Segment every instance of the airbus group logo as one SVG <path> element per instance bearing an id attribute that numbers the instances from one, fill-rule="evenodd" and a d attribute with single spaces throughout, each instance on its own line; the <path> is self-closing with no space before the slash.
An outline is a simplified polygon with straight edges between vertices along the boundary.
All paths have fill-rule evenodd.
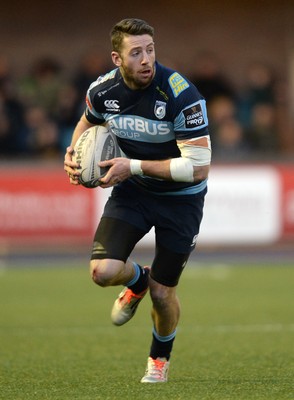
<path id="1" fill-rule="evenodd" d="M 120 109 L 119 102 L 118 100 L 106 100 L 105 99 L 104 104 L 106 108 L 106 111 L 115 112 L 113 111 L 119 112 Z"/>

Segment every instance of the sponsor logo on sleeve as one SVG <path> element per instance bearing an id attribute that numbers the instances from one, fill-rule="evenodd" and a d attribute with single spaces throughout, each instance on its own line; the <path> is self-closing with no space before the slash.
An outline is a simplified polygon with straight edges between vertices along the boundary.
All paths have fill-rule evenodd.
<path id="1" fill-rule="evenodd" d="M 198 103 L 190 107 L 182 112 L 184 113 L 185 120 L 185 126 L 187 129 L 191 129 L 196 127 L 200 127 L 205 124 L 205 122 L 202 108 L 200 103 Z"/>
<path id="2" fill-rule="evenodd" d="M 154 109 L 155 116 L 159 119 L 163 119 L 165 117 L 166 113 L 166 103 L 161 101 L 156 101 Z"/>
<path id="3" fill-rule="evenodd" d="M 175 72 L 169 78 L 169 83 L 172 90 L 175 98 L 179 96 L 179 94 L 189 87 L 189 84 L 179 73 Z"/>
<path id="4" fill-rule="evenodd" d="M 115 83 L 117 84 L 112 85 L 109 87 L 103 90 L 100 90 L 98 93 L 97 91 L 97 95 L 100 97 L 103 96 L 108 92 L 118 86 L 119 86 L 119 83 Z"/>
<path id="5" fill-rule="evenodd" d="M 107 90 L 105 90 L 97 92 L 97 95 L 100 97 L 104 95 L 106 92 L 107 94 Z"/>

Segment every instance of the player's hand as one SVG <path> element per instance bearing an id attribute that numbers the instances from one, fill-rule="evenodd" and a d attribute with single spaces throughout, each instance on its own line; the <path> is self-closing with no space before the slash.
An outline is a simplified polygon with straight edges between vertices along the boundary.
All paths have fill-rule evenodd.
<path id="1" fill-rule="evenodd" d="M 122 157 L 117 157 L 119 158 L 114 158 L 110 160 L 100 162 L 99 165 L 101 167 L 109 167 L 108 171 L 104 177 L 100 179 L 101 184 L 100 187 L 107 188 L 115 185 L 130 177 L 131 176 L 130 167 L 130 159 Z"/>
<path id="2" fill-rule="evenodd" d="M 70 183 L 74 185 L 79 185 L 78 176 L 79 178 L 80 172 L 78 171 L 79 167 L 79 164 L 73 161 L 72 158 L 74 150 L 70 145 L 69 147 L 67 147 L 64 159 L 64 169 L 66 172 L 70 180 Z"/>

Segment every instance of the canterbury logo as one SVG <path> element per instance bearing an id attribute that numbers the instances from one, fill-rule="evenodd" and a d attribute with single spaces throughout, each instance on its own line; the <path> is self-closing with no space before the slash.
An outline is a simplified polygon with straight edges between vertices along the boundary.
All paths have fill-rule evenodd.
<path id="1" fill-rule="evenodd" d="M 119 110 L 120 107 L 118 103 L 120 102 L 117 100 L 106 100 L 105 99 L 104 104 L 106 108 L 106 109 L 111 110 Z"/>

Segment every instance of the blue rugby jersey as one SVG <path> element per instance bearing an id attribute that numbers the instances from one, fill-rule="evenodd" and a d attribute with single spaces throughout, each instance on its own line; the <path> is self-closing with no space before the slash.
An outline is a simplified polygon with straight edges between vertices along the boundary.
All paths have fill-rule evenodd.
<path id="1" fill-rule="evenodd" d="M 175 141 L 208 135 L 208 121 L 205 101 L 193 84 L 179 73 L 156 62 L 156 72 L 153 81 L 146 89 L 132 90 L 124 82 L 119 69 L 117 68 L 102 76 L 90 85 L 87 94 L 86 101 L 87 105 L 85 115 L 89 122 L 95 124 L 102 124 L 106 122 L 117 138 L 118 144 L 127 157 L 144 160 L 160 160 L 180 157 L 180 152 Z M 144 176 L 132 176 L 131 180 L 147 190 L 164 194 L 185 194 L 201 192 L 206 186 L 206 181 L 198 183 L 173 182 Z"/>

